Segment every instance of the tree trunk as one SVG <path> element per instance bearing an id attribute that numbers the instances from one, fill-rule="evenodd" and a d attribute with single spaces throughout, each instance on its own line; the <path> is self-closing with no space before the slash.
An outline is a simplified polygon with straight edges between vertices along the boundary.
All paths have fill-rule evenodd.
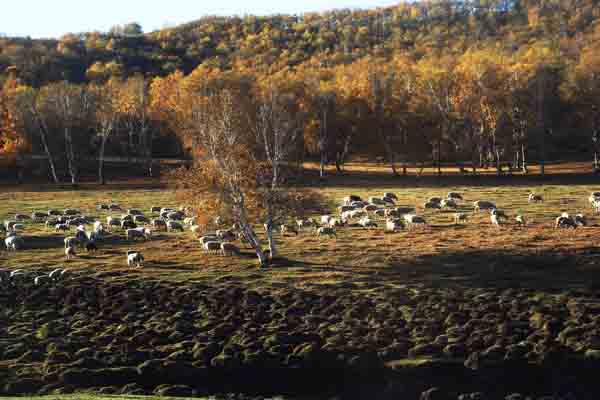
<path id="1" fill-rule="evenodd" d="M 277 252 L 276 242 L 273 236 L 273 223 L 271 222 L 267 224 L 268 227 L 267 232 L 267 236 L 270 255 L 271 260 L 272 259 L 276 257 L 277 257 L 278 253 Z"/>
<path id="2" fill-rule="evenodd" d="M 440 176 L 442 175 L 441 166 L 441 139 L 438 139 L 437 148 L 438 148 L 437 161 L 437 172 L 438 176 Z"/>
<path id="3" fill-rule="evenodd" d="M 104 185 L 105 183 L 105 179 L 103 171 L 104 158 L 105 152 L 105 147 L 108 137 L 105 133 L 102 137 L 100 149 L 99 154 L 98 177 L 98 178 L 100 185 Z"/>
<path id="4" fill-rule="evenodd" d="M 68 168 L 71 179 L 71 185 L 77 185 L 77 176 L 75 167 L 74 154 L 71 133 L 69 128 L 65 128 L 65 138 Z"/>
<path id="5" fill-rule="evenodd" d="M 500 157 L 498 146 L 494 145 L 496 162 L 497 175 L 500 176 L 502 172 Z"/>
<path id="6" fill-rule="evenodd" d="M 52 156 L 47 142 L 46 133 L 41 128 L 40 132 L 41 140 L 43 145 L 44 151 L 48 159 L 50 171 L 53 179 L 54 183 L 58 184 L 59 180 L 57 175 L 55 166 L 54 161 Z"/>
<path id="7" fill-rule="evenodd" d="M 598 170 L 598 153 L 597 149 L 594 149 L 594 157 L 593 170 L 595 174 Z"/>
<path id="8" fill-rule="evenodd" d="M 523 143 L 521 146 L 521 154 L 522 170 L 524 174 L 528 174 L 528 169 L 526 161 L 526 158 L 525 147 Z"/>
<path id="9" fill-rule="evenodd" d="M 262 245 L 256 234 L 250 225 L 247 220 L 245 211 L 243 205 L 239 206 L 238 204 L 239 218 L 239 223 L 245 237 L 249 244 L 255 251 L 260 263 L 261 267 L 265 267 L 268 266 L 268 260 L 263 250 L 262 249 Z"/>

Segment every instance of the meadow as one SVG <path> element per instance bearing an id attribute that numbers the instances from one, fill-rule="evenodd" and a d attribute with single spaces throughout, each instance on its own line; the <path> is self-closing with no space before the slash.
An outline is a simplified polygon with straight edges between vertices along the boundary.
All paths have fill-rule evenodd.
<path id="1" fill-rule="evenodd" d="M 600 334 L 597 249 L 598 220 L 586 199 L 596 189 L 592 178 L 580 179 L 566 172 L 544 181 L 522 178 L 393 178 L 366 168 L 310 186 L 328 199 L 321 212 L 333 212 L 343 197 L 351 193 L 366 198 L 393 191 L 398 197 L 398 206 L 412 206 L 427 219 L 427 227 L 384 233 L 384 218 L 377 219 L 378 228 L 345 227 L 337 229 L 337 238 L 319 238 L 308 228 L 297 236 L 277 236 L 281 256 L 271 268 L 261 268 L 248 248 L 237 258 L 204 253 L 193 234 L 156 232 L 151 241 L 128 242 L 118 228 L 99 244 L 100 252 L 65 261 L 61 234 L 29 221 L 23 234 L 28 248 L 18 252 L 0 251 L 1 268 L 46 272 L 60 266 L 70 269 L 71 279 L 60 288 L 6 287 L 0 297 L 8 306 L 0 314 L 4 325 L 0 330 L 0 366 L 5 366 L 5 394 L 65 394 L 82 390 L 107 394 L 203 395 L 227 392 L 298 395 L 307 390 L 306 379 L 311 380 L 317 393 L 344 393 L 354 399 L 366 394 L 355 388 L 359 381 L 372 398 L 413 397 L 435 385 L 454 395 L 485 390 L 495 400 L 511 390 L 528 394 L 592 393 L 585 372 L 600 357 Z M 29 213 L 40 210 L 74 208 L 103 220 L 114 213 L 96 210 L 97 204 L 114 202 L 146 212 L 154 205 L 179 207 L 180 202 L 171 190 L 153 185 L 110 185 L 105 188 L 84 185 L 78 190 L 57 189 L 50 186 L 4 187 L 0 194 L 0 220 L 9 219 L 14 212 Z M 491 225 L 488 212 L 473 213 L 473 200 L 493 200 L 510 218 L 500 229 Z M 451 190 L 463 194 L 458 210 L 423 210 L 422 203 L 432 196 L 443 196 Z M 554 219 L 563 212 L 587 214 L 588 225 L 574 230 L 554 229 Z M 147 261 L 142 269 L 127 268 L 124 253 L 131 248 L 142 251 Z M 509 366 L 520 376 L 539 374 L 539 379 L 499 378 L 496 368 Z M 547 372 L 556 366 L 556 353 L 561 364 L 575 367 L 559 378 Z M 448 368 L 465 379 L 449 382 L 435 368 Z M 486 383 L 490 376 L 507 380 L 506 386 L 491 388 Z M 469 213 L 469 220 L 456 226 L 453 216 L 456 211 Z M 389 383 L 405 379 L 412 377 L 409 387 L 390 389 Z M 544 203 L 528 203 L 528 193 L 543 194 Z M 519 226 L 513 221 L 516 214 L 525 215 L 527 226 Z"/>

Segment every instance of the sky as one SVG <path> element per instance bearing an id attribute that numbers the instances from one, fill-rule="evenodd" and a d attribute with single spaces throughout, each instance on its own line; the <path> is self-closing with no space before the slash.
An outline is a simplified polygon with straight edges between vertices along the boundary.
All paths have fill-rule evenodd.
<path id="1" fill-rule="evenodd" d="M 33 38 L 57 38 L 67 33 L 75 33 L 93 31 L 108 31 L 111 26 L 133 22 L 139 22 L 146 32 L 195 20 L 206 15 L 247 15 L 296 14 L 315 11 L 323 11 L 342 8 L 370 8 L 397 4 L 401 0 L 195 0 L 41 0 L 2 0 L 8 3 L 2 7 L 0 15 L 0 34 L 11 36 L 29 36 Z"/>

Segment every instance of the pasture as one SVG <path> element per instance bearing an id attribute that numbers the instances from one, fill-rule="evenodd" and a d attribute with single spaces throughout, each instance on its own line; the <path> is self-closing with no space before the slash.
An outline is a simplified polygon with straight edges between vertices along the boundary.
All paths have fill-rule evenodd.
<path id="1" fill-rule="evenodd" d="M 586 199 L 598 186 L 566 180 L 544 184 L 537 181 L 459 181 L 455 186 L 426 180 L 420 182 L 351 174 L 330 180 L 320 189 L 327 200 L 322 212 L 334 213 L 342 198 L 351 193 L 366 198 L 393 191 L 398 197 L 397 206 L 412 206 L 427 219 L 427 226 L 387 234 L 383 217 L 375 217 L 378 228 L 337 227 L 337 238 L 318 238 L 311 228 L 285 237 L 277 235 L 281 256 L 272 267 L 260 269 L 251 250 L 242 248 L 242 255 L 229 257 L 204 253 L 192 232 L 155 232 L 151 241 L 127 241 L 122 230 L 113 227 L 95 255 L 80 251 L 78 258 L 65 260 L 61 233 L 27 220 L 24 233 L 26 248 L 16 252 L 0 251 L 1 268 L 46 272 L 60 266 L 70 269 L 72 279 L 61 289 L 9 288 L 1 299 L 10 306 L 1 313 L 0 341 L 6 348 L 0 354 L 6 386 L 0 386 L 0 394 L 63 394 L 83 390 L 108 394 L 153 394 L 202 395 L 226 392 L 297 395 L 305 392 L 307 379 L 319 393 L 344 394 L 352 398 L 413 398 L 434 385 L 453 395 L 486 390 L 494 400 L 514 391 L 534 395 L 590 392 L 591 382 L 577 367 L 597 360 L 600 349 L 598 281 L 598 219 Z M 97 203 L 115 203 L 149 213 L 151 205 L 180 207 L 176 194 L 167 189 L 112 187 L 102 189 L 87 187 L 77 191 L 42 188 L 3 190 L 0 194 L 0 220 L 9 219 L 16 211 L 24 214 L 51 209 L 76 208 L 103 221 L 109 216 L 121 213 L 96 210 Z M 445 195 L 452 190 L 464 195 L 457 210 L 425 210 L 422 205 L 429 197 Z M 492 200 L 510 216 L 500 228 L 491 225 L 489 211 L 472 212 L 475 200 Z M 563 212 L 586 214 L 589 225 L 575 229 L 554 229 L 554 219 Z M 125 254 L 128 249 L 142 250 L 147 262 L 141 269 L 127 267 Z M 549 373 L 557 353 L 573 370 L 559 377 Z M 431 374 L 442 365 L 461 379 L 447 381 L 448 374 Z M 410 375 L 412 384 L 392 389 L 384 382 L 405 381 Z M 454 212 L 468 213 L 468 222 L 454 224 Z M 544 203 L 528 203 L 531 192 L 543 195 Z M 497 365 L 513 368 L 514 375 L 498 375 Z M 371 382 L 367 392 L 360 392 L 352 382 Z M 526 217 L 527 225 L 519 227 L 513 219 L 518 213 Z M 490 375 L 506 384 L 489 388 Z M 518 379 L 529 374 L 537 379 Z M 29 352 L 19 345 L 28 342 Z"/>

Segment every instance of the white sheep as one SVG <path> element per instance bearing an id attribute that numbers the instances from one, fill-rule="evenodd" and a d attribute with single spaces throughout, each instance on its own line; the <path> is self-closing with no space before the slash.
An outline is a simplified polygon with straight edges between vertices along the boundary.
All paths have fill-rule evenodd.
<path id="1" fill-rule="evenodd" d="M 376 205 L 370 204 L 363 207 L 363 210 L 365 213 L 372 212 L 376 211 L 378 208 L 378 206 Z"/>
<path id="2" fill-rule="evenodd" d="M 576 229 L 577 225 L 573 219 L 565 215 L 563 215 L 567 213 L 562 213 L 564 214 L 556 218 L 555 223 L 555 228 L 571 228 Z"/>
<path id="3" fill-rule="evenodd" d="M 464 222 L 466 222 L 468 219 L 468 215 L 464 213 L 455 213 L 454 216 L 454 221 L 455 225 L 459 225 L 459 223 Z"/>
<path id="4" fill-rule="evenodd" d="M 442 208 L 453 208 L 451 209 L 457 208 L 458 205 L 457 204 L 455 200 L 450 198 L 446 198 L 448 199 L 442 199 L 441 203 L 440 204 Z"/>
<path id="5" fill-rule="evenodd" d="M 215 253 L 221 250 L 221 245 L 222 243 L 218 241 L 208 241 L 202 244 L 204 252 L 208 252 Z"/>
<path id="6" fill-rule="evenodd" d="M 22 221 L 29 220 L 30 218 L 28 215 L 16 213 L 14 218 L 15 218 L 16 221 Z"/>
<path id="7" fill-rule="evenodd" d="M 338 208 L 338 212 L 341 213 L 342 213 L 354 210 L 356 208 L 350 205 L 343 205 L 339 207 Z"/>
<path id="8" fill-rule="evenodd" d="M 65 255 L 67 259 L 70 259 L 72 257 L 76 257 L 77 255 L 75 249 L 75 247 L 71 246 L 65 248 Z"/>
<path id="9" fill-rule="evenodd" d="M 68 224 L 56 224 L 55 226 L 55 230 L 56 232 L 63 231 L 68 231 L 70 228 Z"/>
<path id="10" fill-rule="evenodd" d="M 154 214 L 155 213 L 160 213 L 161 211 L 161 207 L 157 206 L 152 206 L 150 210 L 150 213 Z"/>
<path id="11" fill-rule="evenodd" d="M 478 200 L 473 203 L 475 212 L 478 212 L 482 210 L 487 210 L 496 209 L 496 205 L 493 202 L 484 200 Z"/>
<path id="12" fill-rule="evenodd" d="M 339 227 L 343 226 L 345 224 L 344 220 L 336 218 L 331 218 L 328 223 L 328 226 L 332 228 Z"/>
<path id="13" fill-rule="evenodd" d="M 149 223 L 150 221 L 146 216 L 142 215 L 135 215 L 133 219 L 134 222 L 137 223 Z"/>
<path id="14" fill-rule="evenodd" d="M 158 229 L 163 229 L 161 230 L 167 229 L 167 224 L 165 220 L 161 219 L 152 219 L 151 224 L 153 228 Z"/>
<path id="15" fill-rule="evenodd" d="M 168 220 L 166 224 L 167 224 L 167 230 L 170 232 L 176 230 L 183 232 L 184 230 L 183 225 L 177 221 L 172 220 Z"/>
<path id="16" fill-rule="evenodd" d="M 220 216 L 216 216 L 213 221 L 215 226 L 220 226 L 223 222 L 223 218 Z"/>
<path id="17" fill-rule="evenodd" d="M 174 211 L 167 214 L 167 218 L 171 220 L 182 221 L 184 220 L 185 216 L 186 215 L 182 212 L 178 211 Z"/>
<path id="18" fill-rule="evenodd" d="M 34 211 L 31 216 L 32 220 L 40 222 L 43 221 L 48 217 L 47 213 L 44 212 Z"/>
<path id="19" fill-rule="evenodd" d="M 586 217 L 582 214 L 577 214 L 573 219 L 574 223 L 578 226 L 585 226 L 587 225 L 587 221 Z"/>
<path id="20" fill-rule="evenodd" d="M 322 215 L 321 218 L 321 225 L 329 225 L 329 221 L 334 217 L 331 215 Z"/>
<path id="21" fill-rule="evenodd" d="M 528 202 L 532 203 L 543 202 L 543 198 L 542 195 L 537 194 L 533 193 L 530 193 L 528 197 Z"/>
<path id="22" fill-rule="evenodd" d="M 333 236 L 337 238 L 336 232 L 334 228 L 328 227 L 319 227 L 316 232 L 317 236 L 321 237 L 322 236 L 329 236 L 329 237 Z"/>
<path id="23" fill-rule="evenodd" d="M 122 222 L 120 218 L 110 216 L 106 218 L 107 224 L 110 228 L 110 226 L 115 226 L 120 227 Z"/>
<path id="24" fill-rule="evenodd" d="M 215 235 L 207 235 L 199 238 L 199 240 L 202 246 L 204 246 L 205 243 L 213 241 L 218 241 L 218 237 Z"/>
<path id="25" fill-rule="evenodd" d="M 198 225 L 194 225 L 190 226 L 190 231 L 195 235 L 199 234 L 201 231 L 202 227 Z"/>
<path id="26" fill-rule="evenodd" d="M 22 237 L 16 236 L 9 236 L 5 238 L 5 245 L 7 249 L 7 251 L 17 251 L 23 248 L 25 243 Z"/>
<path id="27" fill-rule="evenodd" d="M 66 237 L 64 240 L 64 245 L 65 249 L 69 247 L 71 247 L 75 248 L 79 243 L 79 242 L 78 238 L 71 236 L 70 237 Z"/>
<path id="28" fill-rule="evenodd" d="M 184 224 L 188 226 L 192 226 L 197 224 L 197 218 L 195 217 L 186 217 L 184 220 Z"/>
<path id="29" fill-rule="evenodd" d="M 128 215 L 136 216 L 141 215 L 143 215 L 143 212 L 141 210 L 135 209 L 128 209 L 127 212 Z"/>
<path id="30" fill-rule="evenodd" d="M 360 218 L 366 216 L 367 213 L 363 210 L 354 210 L 350 212 L 349 217 L 352 219 Z"/>
<path id="31" fill-rule="evenodd" d="M 373 213 L 377 216 L 381 217 L 385 217 L 386 211 L 385 209 L 378 209 Z"/>
<path id="32" fill-rule="evenodd" d="M 425 202 L 430 203 L 436 203 L 440 204 L 441 203 L 443 199 L 440 197 L 434 196 L 436 197 L 431 197 Z"/>
<path id="33" fill-rule="evenodd" d="M 344 196 L 343 203 L 346 205 L 350 205 L 354 202 L 358 202 L 363 200 L 362 199 L 360 196 L 354 195 L 350 195 L 345 197 Z"/>
<path id="34" fill-rule="evenodd" d="M 48 210 L 47 214 L 49 215 L 47 216 L 61 216 L 62 214 L 62 212 L 58 210 L 50 209 L 52 210 Z"/>
<path id="35" fill-rule="evenodd" d="M 385 205 L 386 202 L 381 198 L 379 197 L 370 196 L 372 197 L 369 197 L 368 202 L 372 205 Z"/>
<path id="36" fill-rule="evenodd" d="M 440 209 L 441 207 L 441 200 L 440 202 L 436 202 L 428 201 L 423 204 L 423 208 L 428 209 Z"/>
<path id="37" fill-rule="evenodd" d="M 63 211 L 63 215 L 68 216 L 73 216 L 81 214 L 79 210 L 73 209 L 66 209 Z"/>
<path id="38" fill-rule="evenodd" d="M 224 256 L 239 255 L 240 251 L 238 247 L 230 243 L 229 243 L 224 242 L 220 244 L 220 250 L 222 255 Z"/>
<path id="39" fill-rule="evenodd" d="M 500 227 L 500 219 L 499 215 L 495 214 L 491 214 L 490 217 L 491 222 L 494 226 L 499 227 Z"/>
<path id="40" fill-rule="evenodd" d="M 422 217 L 414 214 L 405 214 L 404 216 L 404 220 L 409 227 L 412 227 L 416 225 L 424 226 L 426 224 L 426 220 Z"/>
<path id="41" fill-rule="evenodd" d="M 280 232 L 282 236 L 285 236 L 285 234 L 290 233 L 292 233 L 297 236 L 299 233 L 296 227 L 292 225 L 286 224 L 282 224 L 280 227 Z"/>
<path id="42" fill-rule="evenodd" d="M 386 231 L 391 232 L 396 232 L 402 230 L 404 227 L 404 225 L 400 219 L 388 219 L 386 222 Z"/>
<path id="43" fill-rule="evenodd" d="M 398 196 L 397 198 L 396 194 L 389 192 L 385 192 L 383 195 L 384 198 L 390 198 L 397 201 L 398 200 Z"/>
<path id="44" fill-rule="evenodd" d="M 135 265 L 139 268 L 143 266 L 144 261 L 144 257 L 141 252 L 132 250 L 128 250 L 127 253 L 127 265 L 130 267 L 134 265 Z"/>
<path id="45" fill-rule="evenodd" d="M 515 218 L 516 223 L 521 226 L 522 226 L 526 225 L 526 221 L 524 216 L 520 215 L 517 215 Z"/>
<path id="46" fill-rule="evenodd" d="M 372 220 L 368 217 L 364 217 L 359 220 L 359 225 L 360 225 L 365 228 L 376 227 L 377 227 L 377 224 Z"/>

